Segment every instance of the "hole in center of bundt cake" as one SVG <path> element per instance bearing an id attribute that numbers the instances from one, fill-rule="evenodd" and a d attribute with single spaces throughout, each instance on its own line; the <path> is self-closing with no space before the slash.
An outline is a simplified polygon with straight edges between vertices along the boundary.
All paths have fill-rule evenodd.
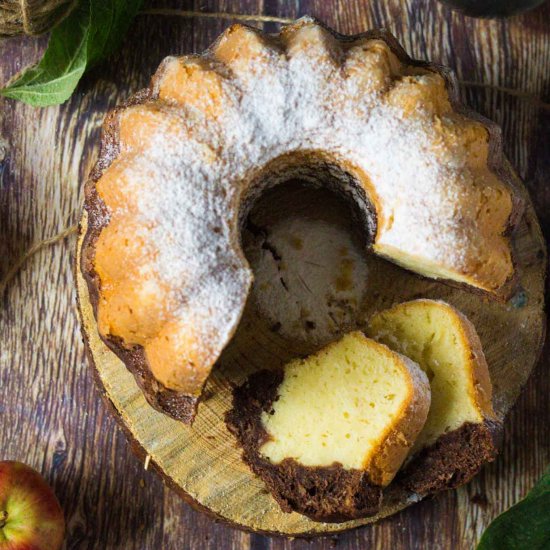
<path id="1" fill-rule="evenodd" d="M 313 349 L 356 327 L 361 319 L 367 297 L 368 268 L 366 251 L 371 241 L 374 225 L 369 217 L 368 203 L 351 176 L 334 166 L 323 163 L 273 171 L 255 182 L 241 218 L 243 249 L 254 274 L 254 284 L 248 306 L 249 316 L 251 307 L 282 339 L 304 347 Z"/>

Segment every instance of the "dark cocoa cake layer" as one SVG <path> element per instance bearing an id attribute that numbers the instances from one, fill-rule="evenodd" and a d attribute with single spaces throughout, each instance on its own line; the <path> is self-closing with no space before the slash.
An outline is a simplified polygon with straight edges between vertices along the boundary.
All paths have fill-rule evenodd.
<path id="1" fill-rule="evenodd" d="M 318 521 L 339 522 L 374 515 L 379 509 L 382 493 L 382 488 L 371 483 L 366 472 L 354 469 L 346 469 L 338 462 L 326 467 L 306 467 L 290 457 L 275 465 L 260 455 L 259 449 L 270 438 L 261 421 L 262 412 L 270 412 L 277 397 L 277 390 L 285 375 L 281 369 L 273 371 L 261 371 L 251 376 L 243 386 L 235 389 L 233 399 L 233 408 L 225 415 L 228 428 L 237 438 L 243 449 L 243 457 L 245 462 L 265 483 L 281 507 L 286 512 L 296 511 Z"/>
<path id="2" fill-rule="evenodd" d="M 227 428 L 234 434 L 242 447 L 244 461 L 265 483 L 283 510 L 287 512 L 296 511 L 318 521 L 339 522 L 373 515 L 378 511 L 382 497 L 382 488 L 371 483 L 366 473 L 360 470 L 349 470 L 337 463 L 327 467 L 305 467 L 290 457 L 277 464 L 273 464 L 258 451 L 270 437 L 262 424 L 261 417 L 263 412 L 270 412 L 277 397 L 277 391 L 284 378 L 283 369 L 273 371 L 261 371 L 252 375 L 244 385 L 234 390 L 233 407 L 226 415 Z M 394 482 L 409 491 L 425 496 L 442 490 L 455 488 L 470 481 L 486 463 L 493 461 L 497 455 L 502 432 L 501 423 L 487 420 L 482 423 L 466 423 L 459 428 L 439 437 L 435 443 L 425 448 L 399 472 Z"/>
<path id="3" fill-rule="evenodd" d="M 405 467 L 397 476 L 396 481 L 402 484 L 406 489 L 422 495 L 434 493 L 442 490 L 455 488 L 470 481 L 479 471 L 484 464 L 492 461 L 497 457 L 502 431 L 502 425 L 495 421 L 486 420 L 482 423 L 465 423 L 459 428 L 441 436 L 431 445 L 421 450 Z"/>

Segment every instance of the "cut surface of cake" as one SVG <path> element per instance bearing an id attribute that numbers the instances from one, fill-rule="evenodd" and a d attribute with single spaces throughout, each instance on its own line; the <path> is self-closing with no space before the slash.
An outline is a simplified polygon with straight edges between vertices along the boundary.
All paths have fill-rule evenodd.
<path id="1" fill-rule="evenodd" d="M 488 369 L 479 338 L 472 323 L 461 313 L 449 304 L 439 301 L 422 299 L 396 305 L 371 317 L 367 335 L 414 360 L 426 373 L 430 381 L 432 397 L 428 418 L 411 451 L 411 459 L 399 475 L 400 481 L 409 489 L 422 494 L 457 486 L 470 480 L 486 462 L 495 459 L 501 427 L 492 408 L 492 387 Z"/>
<path id="2" fill-rule="evenodd" d="M 182 421 L 192 422 L 207 377 L 238 326 L 254 277 L 241 249 L 240 229 L 252 202 L 265 189 L 292 179 L 325 184 L 357 203 L 362 214 L 357 221 L 373 252 L 421 275 L 453 281 L 505 300 L 510 293 L 515 277 L 509 234 L 517 222 L 520 202 L 501 167 L 498 131 L 491 123 L 457 108 L 452 75 L 432 65 L 411 60 L 391 35 L 378 30 L 354 37 L 343 37 L 306 17 L 273 36 L 241 25 L 232 26 L 202 55 L 165 58 L 148 88 L 109 114 L 104 124 L 101 155 L 86 186 L 87 233 L 84 239 L 81 268 L 87 281 L 101 338 L 127 364 L 152 405 Z"/>
<path id="3" fill-rule="evenodd" d="M 242 446 L 245 461 L 264 481 L 284 511 L 296 511 L 319 521 L 341 521 L 375 514 L 379 508 L 382 490 L 393 479 L 425 422 L 430 404 L 429 383 L 426 376 L 415 363 L 357 332 L 352 332 L 307 358 L 292 361 L 281 369 L 273 371 L 262 371 L 251 376 L 246 384 L 235 390 L 233 408 L 227 415 L 227 424 Z"/>

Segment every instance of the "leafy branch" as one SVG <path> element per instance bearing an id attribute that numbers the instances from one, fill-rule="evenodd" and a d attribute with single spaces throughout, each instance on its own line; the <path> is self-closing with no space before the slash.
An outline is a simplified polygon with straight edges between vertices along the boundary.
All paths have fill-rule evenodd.
<path id="1" fill-rule="evenodd" d="M 489 526 L 481 537 L 477 550 L 548 550 L 550 546 L 550 467 L 548 467 L 544 475 L 524 499 L 496 518 Z"/>
<path id="2" fill-rule="evenodd" d="M 22 101 L 33 106 L 41 107 L 62 103 L 70 97 L 85 72 L 117 49 L 129 26 L 141 7 L 142 0 L 81 0 L 78 6 L 52 31 L 46 51 L 40 62 L 17 75 L 0 91 L 1 95 Z"/>

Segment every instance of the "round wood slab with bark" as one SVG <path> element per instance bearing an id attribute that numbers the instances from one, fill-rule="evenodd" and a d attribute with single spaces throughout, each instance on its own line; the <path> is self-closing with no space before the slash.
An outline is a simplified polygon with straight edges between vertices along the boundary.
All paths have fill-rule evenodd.
<path id="1" fill-rule="evenodd" d="M 98 333 L 85 281 L 77 268 L 78 295 L 84 333 L 97 382 L 132 442 L 134 449 L 155 466 L 165 479 L 188 501 L 218 518 L 246 529 L 292 536 L 334 533 L 378 520 L 393 513 L 420 499 L 390 486 L 385 492 L 382 510 L 378 516 L 339 524 L 317 523 L 296 513 L 284 514 L 262 484 L 241 461 L 241 451 L 225 426 L 224 415 L 231 405 L 232 388 L 256 370 L 278 367 L 294 357 L 306 354 L 351 329 L 364 327 L 371 313 L 399 302 L 421 297 L 444 299 L 456 306 L 470 318 L 480 335 L 489 366 L 494 389 L 494 403 L 497 414 L 503 418 L 514 403 L 537 360 L 543 343 L 544 325 L 544 271 L 546 262 L 544 241 L 530 201 L 521 183 L 516 183 L 527 205 L 523 219 L 513 239 L 521 288 L 507 304 L 497 303 L 467 290 L 420 277 L 364 252 L 364 237 L 354 227 L 353 206 L 324 189 L 291 182 L 267 192 L 254 206 L 243 231 L 243 247 L 256 276 L 255 284 L 236 335 L 219 360 L 206 386 L 204 398 L 193 426 L 189 427 L 154 410 L 148 403 L 124 364 L 103 342 Z M 80 250 L 87 220 L 82 218 L 76 265 L 80 265 Z"/>
<path id="2" fill-rule="evenodd" d="M 0 307 L 0 378 L 3 391 L 0 445 L 6 458 L 24 461 L 41 471 L 55 490 L 67 518 L 67 548 L 132 550 L 193 548 L 208 550 L 311 550 L 310 542 L 269 537 L 234 529 L 192 509 L 149 468 L 130 451 L 126 437 L 99 396 L 82 340 L 74 293 L 74 239 L 71 235 L 51 246 L 39 246 L 79 220 L 83 197 L 83 183 L 96 159 L 99 127 L 107 111 L 144 87 L 164 56 L 203 52 L 233 21 L 216 18 L 191 18 L 146 13 L 136 18 L 120 52 L 89 74 L 66 104 L 41 110 L 7 98 L 0 100 L 0 279 L 24 257 L 29 258 L 6 286 Z M 502 126 L 504 150 L 529 191 L 548 242 L 550 228 L 550 1 L 526 14 L 505 19 L 473 19 L 454 12 L 436 0 L 205 0 L 145 0 L 143 7 L 275 15 L 294 19 L 309 13 L 344 34 L 356 34 L 372 28 L 386 28 L 397 37 L 411 56 L 451 66 L 459 79 L 462 102 Z M 550 347 L 547 342 L 543 356 L 505 422 L 504 445 L 500 457 L 465 487 L 438 495 L 368 527 L 314 540 L 314 550 L 340 550 L 437 549 L 472 550 L 490 522 L 526 495 L 550 463 Z M 4 84 L 23 67 L 39 60 L 48 39 L 23 36 L 0 41 L 0 82 Z M 270 23 L 256 26 L 271 33 L 280 27 Z"/>

